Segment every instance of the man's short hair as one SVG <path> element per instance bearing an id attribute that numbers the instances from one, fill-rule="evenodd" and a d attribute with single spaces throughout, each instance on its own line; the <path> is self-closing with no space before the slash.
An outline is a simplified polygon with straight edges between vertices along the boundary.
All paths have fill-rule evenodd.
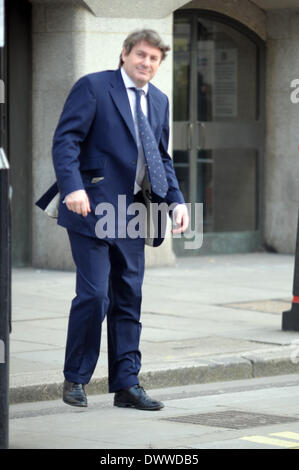
<path id="1" fill-rule="evenodd" d="M 155 30 L 147 29 L 140 29 L 134 31 L 128 35 L 123 44 L 123 48 L 125 49 L 127 55 L 130 53 L 134 46 L 143 41 L 147 42 L 149 44 L 153 47 L 157 48 L 161 51 L 162 55 L 161 57 L 161 61 L 165 59 L 168 51 L 171 50 L 169 46 L 165 44 L 160 36 Z M 123 66 L 122 54 L 121 52 L 120 57 L 119 67 Z"/>

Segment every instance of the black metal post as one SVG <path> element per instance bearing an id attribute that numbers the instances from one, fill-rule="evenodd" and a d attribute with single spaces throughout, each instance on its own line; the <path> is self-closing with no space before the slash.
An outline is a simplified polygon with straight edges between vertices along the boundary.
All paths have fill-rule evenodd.
<path id="1" fill-rule="evenodd" d="M 11 234 L 11 224 L 10 205 L 9 164 L 4 150 L 6 139 L 6 128 L 5 83 L 4 51 L 5 35 L 5 5 L 4 0 L 0 0 L 0 449 L 7 449 L 9 441 L 8 436 L 9 408 L 9 336 L 11 329 L 11 244 L 10 240 Z"/>
<path id="2" fill-rule="evenodd" d="M 299 331 L 299 213 L 298 218 L 297 239 L 296 246 L 295 263 L 294 270 L 293 293 L 293 300 L 291 310 L 283 312 L 282 319 L 282 330 L 286 330 Z"/>
<path id="3" fill-rule="evenodd" d="M 4 151 L 0 147 L 0 449 L 4 449 L 8 448 L 8 425 L 9 403 L 9 334 L 11 330 L 11 268 L 10 251 L 11 247 L 10 238 L 10 209 L 9 186 L 9 166 Z"/>

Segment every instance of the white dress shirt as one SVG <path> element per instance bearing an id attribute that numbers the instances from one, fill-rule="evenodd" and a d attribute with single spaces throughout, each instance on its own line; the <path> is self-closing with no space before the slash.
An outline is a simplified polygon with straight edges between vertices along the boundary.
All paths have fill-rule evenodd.
<path id="1" fill-rule="evenodd" d="M 136 95 L 134 90 L 130 89 L 132 87 L 137 87 L 129 76 L 128 76 L 123 67 L 122 66 L 121 71 L 122 77 L 126 88 L 133 118 L 136 136 L 138 149 L 138 156 L 135 181 L 134 194 L 136 194 L 141 188 L 141 184 L 143 180 L 145 173 L 145 159 L 142 145 L 139 136 L 136 112 Z M 141 98 L 140 102 L 143 113 L 148 117 L 148 111 L 147 100 L 146 96 L 148 91 L 148 83 L 145 86 L 141 88 L 144 92 Z"/>

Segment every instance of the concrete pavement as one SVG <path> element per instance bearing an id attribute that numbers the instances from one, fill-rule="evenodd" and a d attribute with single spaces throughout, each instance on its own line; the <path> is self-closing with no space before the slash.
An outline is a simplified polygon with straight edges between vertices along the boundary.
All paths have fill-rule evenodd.
<path id="1" fill-rule="evenodd" d="M 147 268 L 145 275 L 143 292 L 141 350 L 142 354 L 141 384 L 147 389 L 169 387 L 181 385 L 212 382 L 295 373 L 299 372 L 299 332 L 282 332 L 281 325 L 282 312 L 291 307 L 294 264 L 294 256 L 269 253 L 251 253 L 243 254 L 178 258 L 174 267 Z M 71 300 L 75 294 L 75 272 L 50 271 L 26 268 L 13 270 L 12 303 L 12 332 L 10 336 L 10 403 L 60 399 L 63 377 L 62 373 L 68 316 Z M 106 327 L 104 323 L 103 328 L 101 355 L 93 377 L 87 388 L 88 395 L 107 393 L 107 358 Z"/>
<path id="2" fill-rule="evenodd" d="M 202 453 L 200 449 L 272 449 L 299 448 L 299 410 L 298 406 L 299 386 L 299 374 L 289 374 L 284 376 L 245 379 L 205 384 L 188 385 L 151 390 L 151 396 L 164 402 L 165 406 L 162 410 L 154 412 L 114 407 L 112 394 L 90 395 L 88 408 L 80 409 L 66 405 L 60 400 L 41 402 L 15 404 L 10 406 L 9 449 L 92 449 L 94 452 L 69 452 L 67 456 L 69 462 L 80 459 L 86 465 L 92 459 L 91 463 L 101 464 L 108 460 L 113 464 L 117 458 L 121 458 L 120 465 L 136 469 L 153 463 L 154 456 L 178 455 L 177 464 L 182 464 L 184 455 L 187 456 L 186 464 L 205 463 L 209 464 L 215 457 L 210 454 Z M 57 454 L 49 451 L 46 455 L 47 463 L 54 457 L 57 465 Z M 187 457 L 191 454 L 198 457 L 198 463 L 193 456 L 191 462 Z M 287 455 L 284 454 L 282 465 L 286 464 Z M 228 464 L 232 462 L 231 455 L 226 455 L 229 459 Z M 134 462 L 129 461 L 129 456 L 134 457 Z M 278 454 L 274 456 L 277 464 Z M 174 449 L 170 455 L 168 449 Z M 221 454 L 222 463 L 225 456 Z M 144 449 L 140 453 L 135 450 Z M 37 458 L 35 453 L 33 459 Z"/>

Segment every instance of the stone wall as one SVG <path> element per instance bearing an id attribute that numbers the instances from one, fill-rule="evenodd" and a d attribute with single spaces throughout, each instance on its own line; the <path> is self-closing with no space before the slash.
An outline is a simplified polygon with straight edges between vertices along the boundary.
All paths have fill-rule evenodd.
<path id="1" fill-rule="evenodd" d="M 298 162 L 299 156 L 298 148 L 299 142 L 299 105 L 291 102 L 290 95 L 293 89 L 289 87 L 291 82 L 295 78 L 299 79 L 299 56 L 298 52 L 299 30 L 299 12 L 288 10 L 275 10 L 267 12 L 267 32 L 268 36 L 266 54 L 266 126 L 265 161 L 265 242 L 276 251 L 283 253 L 293 253 L 295 248 L 297 229 L 299 198 L 299 166 Z"/>

